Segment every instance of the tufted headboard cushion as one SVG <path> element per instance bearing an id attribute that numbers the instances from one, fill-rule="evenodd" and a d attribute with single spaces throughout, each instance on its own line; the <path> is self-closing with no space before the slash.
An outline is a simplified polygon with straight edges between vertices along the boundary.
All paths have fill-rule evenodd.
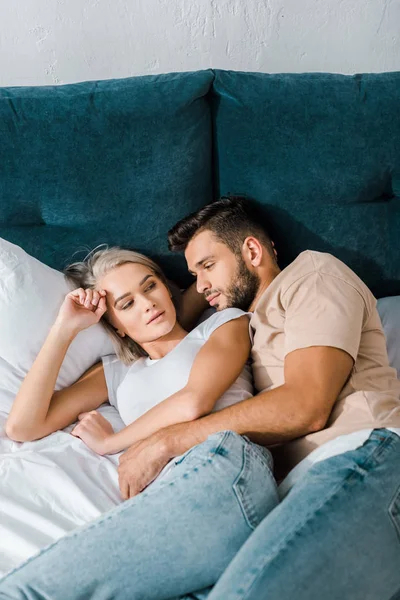
<path id="1" fill-rule="evenodd" d="M 278 75 L 217 71 L 214 86 L 214 129 L 216 193 L 245 193 L 264 205 L 267 224 L 277 245 L 281 266 L 285 266 L 306 248 L 334 253 L 363 278 L 377 297 L 400 294 L 400 73 L 373 74 L 349 76 L 325 74 L 284 74 Z"/>
<path id="2" fill-rule="evenodd" d="M 167 230 L 180 218 L 212 199 L 211 149 L 211 116 L 207 94 L 214 78 L 211 70 L 193 73 L 174 74 L 75 84 L 62 86 L 0 89 L 0 236 L 23 247 L 26 251 L 53 267 L 61 269 L 73 259 L 82 259 L 88 250 L 101 243 L 124 245 L 152 255 L 158 255 L 167 272 L 187 273 L 183 257 L 171 256 L 167 249 Z"/>

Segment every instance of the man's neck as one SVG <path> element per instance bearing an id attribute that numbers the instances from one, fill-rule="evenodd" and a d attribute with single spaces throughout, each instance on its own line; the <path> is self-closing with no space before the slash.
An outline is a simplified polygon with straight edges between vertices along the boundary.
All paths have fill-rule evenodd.
<path id="1" fill-rule="evenodd" d="M 264 277 L 261 277 L 260 285 L 258 289 L 257 293 L 252 302 L 249 308 L 249 312 L 254 312 L 256 306 L 259 300 L 269 286 L 275 278 L 281 271 L 277 265 L 276 265 L 266 273 Z"/>

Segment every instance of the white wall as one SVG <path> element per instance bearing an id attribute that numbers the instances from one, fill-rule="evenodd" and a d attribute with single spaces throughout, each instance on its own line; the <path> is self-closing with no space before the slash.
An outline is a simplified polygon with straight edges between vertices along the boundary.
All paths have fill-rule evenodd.
<path id="1" fill-rule="evenodd" d="M 176 71 L 201 69 L 209 67 L 270 72 L 328 71 L 345 73 L 400 70 L 400 0 L 0 0 L 0 85 L 40 85 Z"/>

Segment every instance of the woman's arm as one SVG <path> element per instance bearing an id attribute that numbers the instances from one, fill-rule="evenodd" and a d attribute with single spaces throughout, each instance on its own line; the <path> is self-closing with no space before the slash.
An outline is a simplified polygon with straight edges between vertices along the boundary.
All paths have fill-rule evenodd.
<path id="1" fill-rule="evenodd" d="M 107 399 L 107 388 L 101 364 L 95 366 L 71 387 L 57 392 L 54 389 L 60 368 L 70 344 L 80 330 L 98 322 L 105 309 L 105 298 L 91 291 L 77 290 L 67 295 L 56 320 L 44 344 L 25 379 L 13 403 L 6 425 L 6 434 L 15 441 L 30 441 L 49 434 L 72 423 L 80 412 L 97 407 Z"/>
<path id="2" fill-rule="evenodd" d="M 181 390 L 163 401 L 116 434 L 109 435 L 102 429 L 103 417 L 94 413 L 86 415 L 74 429 L 72 433 L 83 439 L 87 445 L 100 454 L 111 454 L 123 450 L 139 440 L 146 438 L 162 428 L 178 423 L 192 421 L 211 412 L 216 402 L 236 380 L 242 371 L 250 352 L 250 342 L 248 328 L 248 316 L 243 316 L 225 323 L 215 330 L 196 356 L 192 366 L 187 385 Z"/>

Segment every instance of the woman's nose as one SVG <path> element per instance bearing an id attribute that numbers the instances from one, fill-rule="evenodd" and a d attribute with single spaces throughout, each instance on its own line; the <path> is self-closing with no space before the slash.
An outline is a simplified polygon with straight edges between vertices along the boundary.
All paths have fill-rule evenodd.
<path id="1" fill-rule="evenodd" d="M 150 311 L 152 309 L 155 307 L 155 303 L 154 301 L 149 299 L 145 299 L 144 304 L 146 312 Z"/>

